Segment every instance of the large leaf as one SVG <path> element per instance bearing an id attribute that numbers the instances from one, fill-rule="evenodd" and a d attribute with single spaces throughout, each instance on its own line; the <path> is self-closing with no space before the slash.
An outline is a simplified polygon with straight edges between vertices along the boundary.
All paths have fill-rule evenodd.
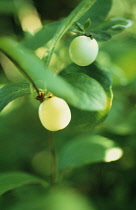
<path id="1" fill-rule="evenodd" d="M 102 123 L 107 116 L 111 107 L 112 103 L 112 98 L 113 98 L 112 94 L 111 87 L 112 82 L 110 73 L 98 67 L 94 64 L 89 65 L 91 66 L 84 67 L 80 67 L 74 64 L 70 65 L 65 69 L 65 70 L 61 72 L 61 75 L 65 78 L 67 78 L 67 75 L 71 75 L 75 74 L 77 75 L 82 73 L 94 79 L 101 84 L 101 85 L 105 91 L 105 92 L 107 96 L 107 102 L 106 106 L 103 110 L 97 111 L 92 111 L 90 112 L 82 110 L 76 109 L 78 108 L 71 107 L 72 117 L 71 122 L 69 126 L 70 129 L 83 130 L 90 130 L 100 123 Z"/>
<path id="2" fill-rule="evenodd" d="M 74 139 L 73 139 L 70 141 L 63 147 L 61 153 L 60 151 L 59 164 L 59 169 L 61 170 L 75 168 L 88 164 L 99 162 L 108 162 L 113 161 L 119 159 L 122 155 L 122 150 L 118 147 L 117 147 L 113 141 L 104 137 L 100 136 L 93 136 L 89 134 L 87 135 L 79 136 Z"/>
<path id="3" fill-rule="evenodd" d="M 14 83 L 7 85 L 0 89 L 0 111 L 2 111 L 2 110 L 8 103 L 17 98 L 25 95 L 30 94 L 30 85 L 27 83 L 21 82 L 23 83 Z"/>
<path id="4" fill-rule="evenodd" d="M 92 110 L 92 107 L 88 106 L 88 103 L 85 103 L 90 99 L 86 97 L 86 101 L 80 99 L 87 93 L 88 97 L 88 87 L 89 83 L 84 89 L 83 87 L 83 91 L 77 91 L 77 88 L 76 88 L 61 77 L 54 74 L 45 67 L 43 62 L 36 56 L 31 52 L 30 52 L 16 42 L 12 40 L 5 38 L 1 38 L 0 41 L 0 47 L 4 53 L 8 55 L 20 69 L 21 71 L 26 77 L 33 85 L 36 89 L 41 88 L 45 89 L 46 88 L 55 95 L 59 97 L 63 98 L 72 105 L 80 109 L 91 110 Z M 97 109 L 95 110 L 102 109 L 106 106 L 106 97 L 102 88 L 99 88 L 100 94 L 99 92 L 100 99 L 96 102 L 101 106 L 95 108 Z"/>
<path id="5" fill-rule="evenodd" d="M 24 185 L 31 184 L 40 184 L 44 186 L 45 187 L 49 186 L 48 185 L 48 183 L 46 183 L 43 179 L 36 177 L 32 175 L 21 172 L 11 172 L 7 173 L 0 173 L 0 195 L 1 195 L 10 190 L 11 190 L 15 189 Z"/>

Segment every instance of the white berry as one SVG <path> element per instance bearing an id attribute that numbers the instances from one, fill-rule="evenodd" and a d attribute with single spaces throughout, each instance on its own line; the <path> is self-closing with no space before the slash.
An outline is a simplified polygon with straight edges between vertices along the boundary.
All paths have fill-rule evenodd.
<path id="1" fill-rule="evenodd" d="M 71 119 L 71 112 L 67 103 L 62 99 L 55 96 L 52 97 L 47 99 L 42 103 L 40 104 L 39 111 L 39 117 L 42 124 L 45 128 L 51 131 L 57 131 L 62 129 L 66 127 L 69 123 Z"/>
<path id="2" fill-rule="evenodd" d="M 98 45 L 97 41 L 93 38 L 91 39 L 90 37 L 84 36 L 80 36 L 73 39 L 73 40 L 70 45 L 69 52 L 70 57 L 73 62 L 80 66 L 86 66 L 91 64 L 96 59 L 98 52 Z"/>

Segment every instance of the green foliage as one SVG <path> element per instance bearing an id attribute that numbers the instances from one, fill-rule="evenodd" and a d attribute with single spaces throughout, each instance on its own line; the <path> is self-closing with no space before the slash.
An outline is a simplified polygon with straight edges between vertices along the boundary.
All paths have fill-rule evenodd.
<path id="1" fill-rule="evenodd" d="M 89 9 L 83 17 L 81 17 L 80 21 L 81 23 L 85 23 L 88 18 L 90 18 L 91 22 L 91 25 L 95 25 L 101 22 L 105 19 L 111 8 L 112 4 L 112 0 L 97 0 L 93 6 Z"/>
<path id="2" fill-rule="evenodd" d="M 101 123 L 106 117 L 111 107 L 112 101 L 113 95 L 112 97 L 111 85 L 112 83 L 111 76 L 108 72 L 93 64 L 89 66 L 85 67 L 80 67 L 74 64 L 70 64 L 65 70 L 63 70 L 61 74 L 64 78 L 74 80 L 74 75 L 76 78 L 75 80 L 77 83 L 78 75 L 87 76 L 91 79 L 89 80 L 95 82 L 96 85 L 100 84 L 103 88 L 105 91 L 107 100 L 107 104 L 105 108 L 102 110 L 94 111 L 92 108 L 92 112 L 84 111 L 82 111 L 73 107 L 71 107 L 72 115 L 72 119 L 70 124 L 70 128 L 73 128 L 77 130 L 91 130 L 95 126 Z M 95 92 L 96 88 L 96 87 L 94 84 L 92 89 L 91 89 L 89 95 L 92 91 L 92 97 Z M 91 106 L 94 106 L 94 108 L 99 105 L 97 104 L 96 106 L 95 100 Z M 100 97 L 100 93 L 98 90 L 98 98 Z M 75 81 L 74 83 L 73 81 L 74 86 L 76 85 Z M 84 86 L 85 82 L 84 83 L 82 86 Z M 95 95 L 94 98 L 96 100 Z"/>
<path id="3" fill-rule="evenodd" d="M 4 194 L 6 192 L 22 186 L 24 185 L 31 184 L 41 184 L 46 187 L 49 185 L 43 180 L 35 176 L 31 175 L 21 172 L 12 172 L 10 173 L 1 173 L 0 176 L 0 195 Z"/>
<path id="4" fill-rule="evenodd" d="M 35 56 L 35 55 L 24 48 L 24 47 L 20 46 L 15 42 L 9 39 L 5 38 L 2 38 L 0 43 L 0 47 L 19 67 L 21 71 L 25 76 L 32 84 L 35 88 L 36 87 L 44 89 L 47 89 L 55 95 L 56 95 L 65 99 L 71 104 L 81 109 L 88 110 L 94 110 L 94 108 L 87 105 L 89 104 L 84 101 L 84 94 L 85 90 L 88 91 L 88 87 L 90 86 L 91 89 L 91 85 L 84 86 L 85 85 L 82 86 L 83 90 L 81 93 L 81 91 L 77 91 L 77 88 L 73 88 L 73 86 L 72 86 L 60 77 L 58 76 L 54 76 L 54 74 L 47 70 L 42 61 Z M 93 94 L 97 99 L 97 103 L 98 105 L 95 109 L 96 110 L 100 110 L 104 108 L 106 104 L 106 99 L 105 94 L 101 87 L 97 84 L 98 87 Z M 92 96 L 90 99 L 87 98 L 86 100 L 90 100 L 91 103 Z M 97 91 L 98 92 L 98 96 L 100 97 L 97 97 Z M 81 89 L 82 88 L 77 86 L 79 85 L 76 86 Z M 83 100 L 79 99 L 83 98 Z M 25 64 L 24 62 L 25 59 Z"/>
<path id="5" fill-rule="evenodd" d="M 98 25 L 97 25 L 91 29 L 91 27 L 85 32 L 88 34 L 92 34 L 94 38 L 98 40 L 99 41 L 106 41 L 112 38 L 112 36 L 116 35 L 123 31 L 127 28 L 131 26 L 133 22 L 132 21 L 132 20 L 125 18 L 112 18 L 108 20 L 107 20 L 104 22 Z"/>
<path id="6" fill-rule="evenodd" d="M 8 58 L 4 60 L 0 53 L 0 77 L 1 81 L 0 92 L 0 109 L 1 113 L 0 128 L 0 195 L 0 210 L 26 210 L 30 209 L 39 210 L 49 209 L 54 210 L 97 210 L 121 209 L 135 209 L 136 204 L 134 184 L 135 180 L 136 145 L 135 141 L 136 133 L 135 129 L 136 125 L 135 96 L 136 83 L 135 78 L 135 49 L 131 50 L 135 43 L 135 10 L 129 9 L 129 3 L 135 8 L 134 0 L 129 1 L 95 0 L 76 0 L 76 2 L 62 0 L 57 2 L 64 15 L 67 11 L 66 5 L 73 9 L 66 18 L 58 13 L 59 18 L 52 22 L 44 10 L 47 5 L 47 1 L 0 0 L 0 9 L 1 18 L 0 22 L 1 31 L 4 36 L 0 38 L 0 49 Z M 38 118 L 38 109 L 39 103 L 33 98 L 42 93 L 51 93 L 68 101 L 72 115 L 71 121 L 67 129 L 54 133 L 48 133 L 41 125 Z M 71 63 L 68 53 L 70 42 L 74 37 L 83 34 L 95 38 L 99 45 L 99 53 L 95 63 L 85 67 L 81 67 Z M 35 27 L 36 21 L 42 19 L 43 27 L 32 35 L 28 27 L 26 32 L 23 26 L 25 18 L 29 21 L 32 15 L 30 27 Z M 11 79 L 8 75 L 14 68 L 14 64 L 27 80 L 20 82 Z M 56 9 L 50 0 L 48 2 L 51 6 L 50 14 L 56 13 Z M 43 55 L 38 56 L 39 50 L 44 50 Z M 7 60 L 9 59 L 14 63 L 13 67 Z M 4 107 L 16 98 L 10 106 Z M 52 187 L 57 182 L 58 188 Z M 9 172 L 11 171 L 26 171 L 24 172 Z M 133 27 L 129 29 L 133 22 Z"/>
<path id="7" fill-rule="evenodd" d="M 74 87 L 75 91 L 75 97 L 78 96 L 80 96 L 80 101 L 82 101 L 82 108 L 80 105 L 80 109 L 85 110 L 85 109 L 88 110 L 85 108 L 87 105 L 88 109 L 89 112 L 89 110 L 93 111 L 102 110 L 104 107 L 105 109 L 107 99 L 106 99 L 104 90 L 103 89 L 101 85 L 95 80 L 82 73 L 71 73 L 73 74 L 69 74 L 64 78 Z"/>
<path id="8" fill-rule="evenodd" d="M 55 47 L 58 42 L 64 34 L 78 19 L 83 16 L 94 3 L 97 0 L 82 0 L 78 6 L 71 12 L 69 16 L 65 19 L 64 20 L 56 32 L 52 40 L 52 41 L 49 52 L 47 61 L 45 62 L 47 62 L 47 66 L 49 65 L 51 58 L 52 55 Z"/>
<path id="9" fill-rule="evenodd" d="M 8 103 L 17 98 L 22 96 L 30 94 L 30 87 L 28 86 L 31 86 L 27 83 L 21 82 L 23 83 L 15 83 L 9 84 L 0 89 L 0 111 L 2 111 L 2 110 Z"/>
<path id="10" fill-rule="evenodd" d="M 93 210 L 95 209 L 85 197 L 83 197 L 75 191 L 68 188 L 60 188 L 58 187 L 53 189 L 47 194 L 38 194 L 36 197 L 32 198 L 30 197 L 25 199 L 26 202 L 21 201 L 17 204 L 14 206 L 12 206 L 8 209 L 11 210 L 17 210 L 21 208 L 21 210 L 27 210 L 31 209 L 36 210 L 42 210 L 46 209 L 55 210 L 64 210 L 62 209 L 71 210 Z"/>
<path id="11" fill-rule="evenodd" d="M 84 136 L 80 136 L 73 139 L 65 145 L 61 152 L 59 162 L 59 169 L 62 170 L 74 168 L 83 166 L 83 165 L 97 162 L 108 161 L 106 162 L 114 160 L 113 158 L 113 154 L 109 157 L 107 159 L 107 155 L 110 150 L 114 150 L 116 146 L 112 140 L 105 138 L 101 136 L 94 135 L 82 135 Z M 122 154 L 122 153 L 116 156 L 116 152 L 114 152 L 115 158 L 116 161 Z"/>
<path id="12" fill-rule="evenodd" d="M 54 35 L 61 23 L 61 21 L 57 21 L 49 23 L 44 26 L 43 27 L 43 28 L 32 36 L 28 38 L 26 38 L 22 40 L 21 44 L 28 48 L 32 49 L 30 50 L 35 50 L 44 45 L 53 38 Z"/>
<path id="13" fill-rule="evenodd" d="M 8 14 L 16 12 L 15 11 L 15 7 L 13 1 L 9 1 L 1 0 L 0 3 L 0 14 Z M 7 8 L 7 4 L 8 2 L 8 6 Z"/>

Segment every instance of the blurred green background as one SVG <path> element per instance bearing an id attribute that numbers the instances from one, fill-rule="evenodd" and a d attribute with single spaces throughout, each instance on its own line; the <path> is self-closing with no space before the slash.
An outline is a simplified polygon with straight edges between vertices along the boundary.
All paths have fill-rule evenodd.
<path id="1" fill-rule="evenodd" d="M 136 41 L 136 0 L 122 0 L 124 1 L 113 0 L 113 5 L 108 17 L 126 17 L 133 20 L 133 25 L 120 34 L 115 36 L 109 41 L 100 43 L 100 51 L 97 60 L 100 64 L 112 74 L 113 82 L 113 90 L 114 96 L 112 108 L 105 122 L 98 126 L 92 132 L 111 138 L 120 145 L 124 152 L 123 157 L 117 161 L 109 163 L 100 163 L 94 164 L 77 169 L 66 175 L 67 179 L 66 185 L 70 186 L 75 189 L 87 198 L 93 205 L 92 209 L 106 210 L 119 209 L 128 210 L 136 208 L 136 49 L 135 45 Z M 42 127 L 38 117 L 37 111 L 39 104 L 32 96 L 27 96 L 15 100 L 8 105 L 2 112 L 0 116 L 0 172 L 13 171 L 23 171 L 33 173 L 48 179 L 49 175 L 49 167 L 48 162 L 49 156 L 48 151 L 48 132 Z M 33 17 L 28 25 L 32 27 L 32 33 L 42 26 L 41 25 L 51 21 L 58 20 L 68 15 L 73 8 L 78 4 L 79 0 L 71 1 L 73 0 L 53 0 L 49 1 L 45 0 L 22 1 L 16 0 L 0 0 L 0 36 L 7 35 L 21 40 L 25 36 L 31 35 L 23 32 L 23 24 L 24 14 L 30 13 Z M 29 196 L 35 199 L 37 193 L 42 193 L 42 188 L 29 186 L 6 194 L 0 198 L 0 210 L 9 209 L 17 205 L 16 209 L 26 209 L 21 203 L 25 203 Z M 11 82 L 22 81 L 22 77 L 2 53 L 0 53 L 0 87 L 1 87 Z M 76 134 L 71 133 L 68 128 L 66 130 L 55 133 L 56 145 L 58 148 Z M 36 26 L 32 26 L 32 21 L 35 16 L 37 22 Z M 18 8 L 24 7 L 24 11 Z M 12 4 L 16 5 L 15 9 Z"/>

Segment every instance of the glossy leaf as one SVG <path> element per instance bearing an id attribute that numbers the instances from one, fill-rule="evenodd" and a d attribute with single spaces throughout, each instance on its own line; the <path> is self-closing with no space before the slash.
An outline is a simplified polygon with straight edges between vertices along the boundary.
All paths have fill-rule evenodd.
<path id="1" fill-rule="evenodd" d="M 112 99 L 113 97 L 111 87 L 112 82 L 110 73 L 98 67 L 94 64 L 89 65 L 91 66 L 84 67 L 80 67 L 74 64 L 70 65 L 65 69 L 65 70 L 61 72 L 61 74 L 65 79 L 65 77 L 67 74 L 71 74 L 71 78 L 73 73 L 77 74 L 77 75 L 82 73 L 94 79 L 99 82 L 105 91 L 107 98 L 107 102 L 106 106 L 103 110 L 99 111 L 93 111 L 89 112 L 84 110 L 80 110 L 73 107 L 70 107 L 72 113 L 72 117 L 71 122 L 69 126 L 70 129 L 81 130 L 90 130 L 96 126 L 97 125 L 103 122 L 107 116 L 112 104 Z"/>
<path id="2" fill-rule="evenodd" d="M 23 83 L 15 83 L 9 84 L 5 86 L 0 89 L 0 111 L 2 111 L 2 110 L 8 103 L 17 98 L 22 96 L 30 94 L 30 85 L 27 83 L 21 82 Z"/>
<path id="3" fill-rule="evenodd" d="M 1 173 L 0 176 L 0 195 L 1 195 L 10 190 L 13 190 L 24 185 L 31 184 L 40 184 L 44 186 L 45 187 L 49 186 L 47 185 L 49 184 L 45 182 L 45 181 L 40 178 L 36 177 L 32 175 L 27 174 L 22 172 L 11 172 L 7 173 Z"/>
<path id="4" fill-rule="evenodd" d="M 62 149 L 59 160 L 59 166 L 60 170 L 62 170 L 80 167 L 84 165 L 99 162 L 108 162 L 113 161 L 119 159 L 122 155 L 122 150 L 116 146 L 114 142 L 111 140 L 101 136 L 93 136 L 89 134 L 87 135 L 79 136 L 74 139 L 73 139 L 66 144 Z"/>

